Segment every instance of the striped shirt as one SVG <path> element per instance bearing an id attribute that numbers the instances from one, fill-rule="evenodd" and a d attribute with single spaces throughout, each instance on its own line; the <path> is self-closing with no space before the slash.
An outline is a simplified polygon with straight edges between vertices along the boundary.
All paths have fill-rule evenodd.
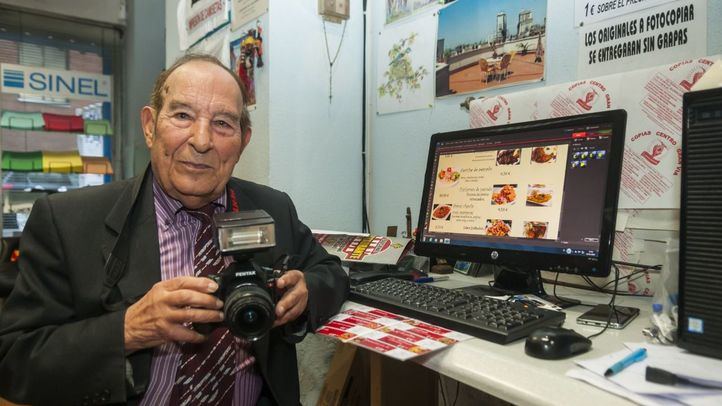
<path id="1" fill-rule="evenodd" d="M 201 227 L 201 222 L 186 212 L 180 202 L 167 195 L 154 177 L 153 182 L 154 200 L 160 251 L 161 280 L 166 280 L 181 276 L 194 276 L 193 262 L 195 237 Z M 164 405 L 168 404 L 181 356 L 179 343 L 171 342 L 155 348 L 152 357 L 150 383 L 140 405 Z M 255 358 L 248 350 L 250 346 L 236 337 L 236 346 L 237 368 L 233 401 L 233 406 L 255 405 L 260 395 L 263 383 L 261 377 L 254 368 Z M 216 206 L 216 213 L 225 211 L 227 192 L 224 193 L 212 203 Z M 233 260 L 229 256 L 223 256 L 226 266 Z"/>

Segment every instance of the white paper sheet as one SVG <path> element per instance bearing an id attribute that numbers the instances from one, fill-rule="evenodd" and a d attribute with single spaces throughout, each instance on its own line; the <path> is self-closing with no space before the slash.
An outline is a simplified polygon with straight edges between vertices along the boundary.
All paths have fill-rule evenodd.
<path id="1" fill-rule="evenodd" d="M 712 379 L 722 379 L 722 361 L 690 354 L 677 347 L 656 345 L 645 343 L 626 343 L 627 348 L 595 359 L 578 361 L 575 363 L 582 368 L 573 369 L 567 372 L 567 376 L 585 381 L 602 389 L 626 398 L 643 405 L 674 405 L 681 404 L 706 406 L 722 404 L 722 390 L 714 390 L 678 385 L 662 385 L 646 381 L 645 376 L 646 366 L 652 365 L 683 376 L 702 378 L 708 381 Z M 632 351 L 640 347 L 647 348 L 647 358 L 628 367 L 611 377 L 605 378 L 604 373 L 609 366 L 621 359 Z"/>

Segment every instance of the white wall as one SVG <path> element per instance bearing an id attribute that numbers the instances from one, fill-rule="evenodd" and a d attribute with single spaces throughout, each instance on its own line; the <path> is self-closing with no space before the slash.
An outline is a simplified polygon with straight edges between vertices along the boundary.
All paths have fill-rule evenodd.
<path id="1" fill-rule="evenodd" d="M 404 222 L 405 207 L 411 206 L 415 225 L 417 224 L 430 136 L 435 133 L 469 128 L 467 111 L 460 108 L 459 104 L 468 96 L 479 96 L 480 94 L 468 94 L 437 99 L 434 108 L 430 109 L 386 115 L 373 115 L 371 119 L 370 150 L 371 183 L 370 222 L 372 232 L 384 233 L 388 225 L 401 226 Z M 545 82 L 483 92 L 484 96 L 513 92 L 576 80 L 577 34 L 573 27 L 574 0 L 548 0 Z M 708 55 L 722 53 L 722 1 L 708 1 Z M 376 67 L 377 34 L 383 28 L 384 14 L 384 2 L 370 1 L 372 19 L 371 36 L 371 66 Z M 367 76 L 370 83 L 376 84 L 376 73 L 374 68 Z M 376 112 L 376 101 L 372 93 L 371 111 Z"/>
<path id="2" fill-rule="evenodd" d="M 328 92 L 329 68 L 324 39 L 322 19 L 317 15 L 317 0 L 271 1 L 270 20 L 270 36 L 272 43 L 270 50 L 271 77 L 270 112 L 270 185 L 288 192 L 296 204 L 301 217 L 312 227 L 357 231 L 361 230 L 361 160 L 363 21 L 361 0 L 351 0 L 351 15 L 340 52 L 333 70 L 333 100 L 329 103 Z M 328 45 L 333 58 L 341 37 L 342 25 L 327 23 Z"/>
<path id="3" fill-rule="evenodd" d="M 349 21 L 340 54 L 334 68 L 334 81 L 335 95 L 330 105 L 328 99 L 328 69 L 321 18 L 317 14 L 317 0 L 278 1 L 270 0 L 270 12 L 264 18 L 264 68 L 256 70 L 258 107 L 250 113 L 253 124 L 253 139 L 234 172 L 235 176 L 265 184 L 287 192 L 296 204 L 300 218 L 312 228 L 330 228 L 355 231 L 361 230 L 361 158 L 363 22 L 360 0 L 351 0 L 352 17 Z M 178 0 L 166 0 L 166 66 L 170 65 L 181 53 L 178 48 L 176 12 Z M 329 45 L 334 53 L 341 35 L 341 25 L 327 24 Z"/>
<path id="4" fill-rule="evenodd" d="M 51 13 L 120 25 L 125 25 L 125 15 L 121 11 L 121 5 L 125 4 L 126 0 L 2 0 L 0 3 Z"/>

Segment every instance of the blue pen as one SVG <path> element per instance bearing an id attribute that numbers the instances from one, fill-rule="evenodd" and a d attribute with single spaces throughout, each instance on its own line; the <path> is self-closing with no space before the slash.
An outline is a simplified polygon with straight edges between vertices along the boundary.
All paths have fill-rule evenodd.
<path id="1" fill-rule="evenodd" d="M 435 277 L 424 277 L 414 280 L 414 282 L 421 283 L 435 282 L 447 280 L 450 278 L 447 276 L 437 276 Z"/>
<path id="2" fill-rule="evenodd" d="M 639 348 L 628 355 L 608 368 L 605 373 L 605 377 L 608 377 L 618 373 L 632 364 L 644 360 L 647 356 L 647 350 L 644 348 Z"/>

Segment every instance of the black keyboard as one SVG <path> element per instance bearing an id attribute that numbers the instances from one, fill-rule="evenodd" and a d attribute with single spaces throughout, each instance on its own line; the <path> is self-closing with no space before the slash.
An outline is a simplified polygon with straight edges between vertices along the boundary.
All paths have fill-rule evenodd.
<path id="1" fill-rule="evenodd" d="M 356 302 L 417 319 L 497 343 L 504 344 L 526 337 L 534 330 L 546 326 L 559 326 L 564 322 L 565 313 L 534 308 L 518 303 L 489 298 L 458 290 L 449 289 L 392 278 L 388 278 L 351 287 L 350 300 Z"/>
<path id="2" fill-rule="evenodd" d="M 4 230 L 12 230 L 19 229 L 19 224 L 17 220 L 17 214 L 15 213 L 3 213 L 2 217 L 3 221 L 2 226 Z"/>

